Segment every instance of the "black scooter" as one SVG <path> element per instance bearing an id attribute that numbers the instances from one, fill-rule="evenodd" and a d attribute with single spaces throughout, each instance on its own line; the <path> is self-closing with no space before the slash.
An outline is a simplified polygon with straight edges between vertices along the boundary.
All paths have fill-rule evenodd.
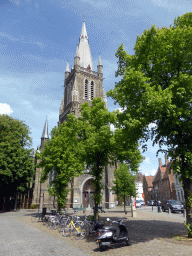
<path id="1" fill-rule="evenodd" d="M 113 221 L 112 224 L 117 223 L 120 231 L 119 235 L 117 238 L 116 233 L 117 229 L 113 226 L 105 226 L 97 231 L 97 238 L 96 240 L 99 245 L 99 249 L 102 250 L 104 246 L 108 246 L 113 245 L 116 243 L 126 242 L 126 245 L 130 245 L 129 240 L 128 231 L 124 224 L 122 224 L 124 218 L 122 219 L 117 220 L 119 221 Z M 110 219 L 108 218 L 107 220 L 109 221 Z"/>

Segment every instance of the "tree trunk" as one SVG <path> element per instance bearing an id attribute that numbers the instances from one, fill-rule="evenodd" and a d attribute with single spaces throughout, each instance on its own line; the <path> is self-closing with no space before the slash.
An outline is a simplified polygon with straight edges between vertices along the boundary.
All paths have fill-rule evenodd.
<path id="1" fill-rule="evenodd" d="M 98 159 L 96 167 L 95 180 L 94 182 L 95 184 L 94 202 L 95 203 L 94 210 L 94 218 L 97 222 L 99 218 L 98 210 L 98 207 L 100 202 L 99 197 L 100 199 L 101 190 L 100 177 L 102 170 L 101 168 L 100 170 L 100 159 Z"/>
<path id="2" fill-rule="evenodd" d="M 125 194 L 124 196 L 124 212 L 126 212 L 126 208 L 125 201 Z"/>
<path id="3" fill-rule="evenodd" d="M 191 224 L 192 226 L 192 209 L 191 200 L 190 200 L 192 196 L 191 189 L 191 187 L 190 178 L 185 178 L 183 181 L 183 186 L 185 199 L 186 209 L 186 224 Z M 191 233 L 188 229 L 188 238 L 192 238 L 192 231 L 191 229 Z"/>
<path id="4" fill-rule="evenodd" d="M 191 230 L 188 229 L 188 238 L 192 238 L 192 195 L 191 186 L 191 182 L 190 178 L 186 178 L 186 176 L 184 175 L 182 175 L 183 187 L 185 200 L 186 210 L 186 223 L 187 225 L 191 225 Z M 186 166 L 185 165 L 185 159 L 183 155 L 181 157 L 182 164 L 181 167 L 181 174 L 184 174 L 185 172 L 185 168 L 190 167 Z"/>

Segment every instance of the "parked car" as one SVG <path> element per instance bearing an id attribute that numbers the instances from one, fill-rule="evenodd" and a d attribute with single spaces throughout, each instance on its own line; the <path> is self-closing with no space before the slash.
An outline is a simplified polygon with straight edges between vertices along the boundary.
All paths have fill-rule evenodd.
<path id="1" fill-rule="evenodd" d="M 141 204 L 139 200 L 136 200 L 136 207 L 139 208 L 141 207 Z"/>
<path id="2" fill-rule="evenodd" d="M 149 206 L 155 206 L 156 204 L 155 205 L 155 200 L 150 200 L 149 202 Z"/>
<path id="3" fill-rule="evenodd" d="M 161 201 L 159 199 L 156 204 L 156 200 L 155 203 L 155 205 L 160 206 L 161 206 Z"/>
<path id="4" fill-rule="evenodd" d="M 186 204 L 185 201 L 182 201 L 181 203 L 184 207 L 185 208 L 186 208 Z"/>
<path id="5" fill-rule="evenodd" d="M 149 206 L 150 201 L 146 201 L 146 205 Z"/>
<path id="6" fill-rule="evenodd" d="M 161 207 L 163 212 L 166 212 L 164 211 L 171 209 L 169 210 L 173 213 L 174 212 L 182 212 L 182 213 L 184 212 L 184 208 L 183 203 L 182 205 L 179 201 L 175 200 L 163 200 L 161 203 Z"/>
<path id="7" fill-rule="evenodd" d="M 144 206 L 145 204 L 143 200 L 137 200 L 140 202 L 141 206 Z"/>

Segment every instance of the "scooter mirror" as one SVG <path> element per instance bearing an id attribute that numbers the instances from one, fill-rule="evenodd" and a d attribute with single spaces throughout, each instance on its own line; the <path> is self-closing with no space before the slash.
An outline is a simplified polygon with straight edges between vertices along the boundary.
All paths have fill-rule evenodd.
<path id="1" fill-rule="evenodd" d="M 110 221 L 110 218 L 108 218 L 105 220 Z"/>

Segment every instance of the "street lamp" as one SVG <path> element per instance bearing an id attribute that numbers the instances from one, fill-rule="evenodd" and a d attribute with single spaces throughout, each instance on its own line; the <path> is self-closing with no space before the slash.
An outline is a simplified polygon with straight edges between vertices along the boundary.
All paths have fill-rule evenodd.
<path id="1" fill-rule="evenodd" d="M 157 200 L 157 196 L 158 186 L 156 185 L 154 190 L 153 191 L 153 192 L 156 197 L 156 204 L 158 213 L 161 212 L 160 207 L 158 204 Z"/>

